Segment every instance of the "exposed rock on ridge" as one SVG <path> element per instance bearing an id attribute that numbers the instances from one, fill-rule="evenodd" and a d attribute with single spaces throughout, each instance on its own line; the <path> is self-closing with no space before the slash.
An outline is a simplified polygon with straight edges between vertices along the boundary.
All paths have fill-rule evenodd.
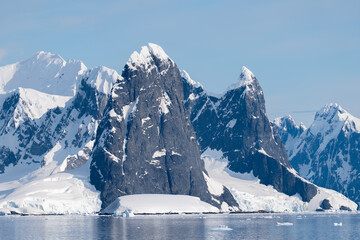
<path id="1" fill-rule="evenodd" d="M 189 111 L 191 120 L 195 130 L 202 152 L 208 149 L 221 151 L 223 155 L 229 162 L 228 166 L 230 170 L 241 173 L 250 172 L 260 179 L 261 183 L 274 186 L 275 189 L 289 195 L 299 194 L 304 201 L 310 201 L 316 194 L 316 186 L 300 178 L 292 167 L 288 160 L 286 152 L 276 129 L 268 119 L 266 115 L 265 102 L 262 90 L 256 78 L 247 68 L 243 67 L 237 84 L 230 87 L 223 95 L 218 97 L 210 95 L 200 86 L 191 81 L 184 75 L 184 85 L 185 105 Z"/>

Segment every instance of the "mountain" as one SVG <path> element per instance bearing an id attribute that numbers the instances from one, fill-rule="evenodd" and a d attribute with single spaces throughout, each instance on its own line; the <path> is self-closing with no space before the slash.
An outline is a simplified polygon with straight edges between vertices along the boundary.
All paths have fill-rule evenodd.
<path id="1" fill-rule="evenodd" d="M 73 78 L 74 83 L 78 81 L 75 97 L 62 97 L 38 92 L 34 90 L 25 90 L 20 88 L 13 92 L 5 94 L 1 112 L 0 165 L 4 174 L 0 174 L 0 190 L 2 194 L 0 200 L 0 208 L 9 209 L 15 212 L 25 213 L 29 212 L 36 213 L 64 214 L 69 213 L 91 213 L 99 211 L 101 203 L 99 195 L 89 182 L 90 172 L 89 159 L 91 155 L 98 125 L 101 119 L 112 85 L 122 77 L 116 71 L 103 67 L 98 67 L 84 71 L 79 79 Z M 37 108 L 37 115 L 33 114 Z"/>
<path id="2" fill-rule="evenodd" d="M 202 152 L 210 151 L 218 151 L 222 156 L 228 160 L 228 168 L 232 171 L 238 173 L 250 173 L 259 178 L 261 183 L 267 185 L 271 185 L 277 190 L 291 196 L 292 195 L 299 194 L 304 201 L 308 202 L 316 195 L 317 190 L 316 186 L 300 178 L 289 162 L 287 156 L 285 149 L 275 127 L 271 124 L 266 115 L 265 104 L 263 93 L 257 79 L 252 72 L 245 67 L 243 67 L 237 83 L 233 85 L 222 95 L 217 97 L 208 94 L 200 85 L 196 84 L 189 80 L 188 75 L 184 74 L 185 97 L 186 101 L 185 105 L 190 112 L 190 118 L 195 129 Z"/>
<path id="3" fill-rule="evenodd" d="M 207 175 L 200 157 L 200 153 L 193 128 L 183 104 L 183 85 L 179 70 L 173 60 L 168 57 L 161 47 L 154 44 L 150 44 L 143 47 L 140 53 L 134 52 L 126 64 L 122 75 L 124 80 L 115 84 L 113 88 L 102 120 L 99 126 L 95 143 L 91 167 L 91 181 L 101 193 L 104 208 L 118 197 L 125 195 L 148 193 L 157 194 L 177 194 L 197 196 L 202 200 L 218 207 L 224 206 L 237 207 L 236 203 L 227 188 L 218 196 L 209 193 L 206 181 Z"/>
<path id="4" fill-rule="evenodd" d="M 165 201 L 176 198 L 175 203 L 182 209 L 205 211 L 212 209 L 219 211 L 314 211 L 322 205 L 327 206 L 329 202 L 335 210 L 344 207 L 354 211 L 357 205 L 338 193 L 318 187 L 301 178 L 290 165 L 276 129 L 266 118 L 263 93 L 256 78 L 248 69 L 244 68 L 237 83 L 221 96 L 210 95 L 184 71 L 180 71 L 173 60 L 158 45 L 150 44 L 131 55 L 123 70 L 121 75 L 114 70 L 102 66 L 88 69 L 79 61 L 73 65 L 70 60 L 66 62 L 58 55 L 41 52 L 31 59 L 0 68 L 2 88 L 0 96 L 0 213 L 43 214 L 84 214 L 113 211 L 117 213 L 139 210 L 143 201 Z M 28 78 L 35 83 L 29 88 Z M 60 80 L 58 73 L 68 72 L 62 76 Z"/>
<path id="5" fill-rule="evenodd" d="M 314 121 L 307 130 L 303 130 L 294 135 L 292 129 L 285 127 L 291 125 L 298 129 L 302 129 L 296 125 L 293 120 L 286 118 L 277 119 L 275 122 L 284 142 L 292 164 L 301 176 L 320 186 L 336 190 L 358 203 L 360 202 L 359 188 L 360 184 L 359 176 L 360 164 L 360 119 L 353 116 L 337 104 L 329 104 L 316 113 Z"/>

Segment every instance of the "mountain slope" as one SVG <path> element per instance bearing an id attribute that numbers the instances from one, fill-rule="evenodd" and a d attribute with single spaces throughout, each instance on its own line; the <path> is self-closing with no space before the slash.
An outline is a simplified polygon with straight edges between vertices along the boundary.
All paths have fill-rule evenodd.
<path id="1" fill-rule="evenodd" d="M 109 94 L 109 88 L 122 77 L 115 71 L 102 67 L 87 70 L 82 74 L 76 95 L 70 99 L 66 97 L 59 97 L 67 100 L 66 105 L 61 100 L 52 105 L 46 102 L 50 109 L 45 112 L 38 113 L 37 118 L 31 117 L 32 108 L 43 103 L 45 95 L 47 99 L 57 99 L 57 97 L 49 94 L 29 95 L 37 97 L 29 98 L 20 98 L 12 93 L 6 98 L 2 112 L 5 120 L 9 118 L 13 122 L 18 122 L 18 124 L 4 124 L 4 129 L 1 133 L 1 160 L 3 172 L 0 176 L 0 207 L 16 212 L 25 213 L 29 212 L 36 213 L 94 213 L 100 210 L 101 203 L 98 192 L 90 183 L 90 163 L 88 159 L 90 158 L 98 125 L 103 113 Z M 16 114 L 16 109 L 21 109 L 23 114 Z M 6 110 L 5 106 L 11 106 L 10 110 Z M 30 93 L 37 92 L 31 89 Z"/>
<path id="2" fill-rule="evenodd" d="M 76 91 L 76 87 L 78 80 L 78 75 L 82 74 L 87 68 L 81 61 L 71 59 L 66 62 L 61 56 L 41 51 L 29 59 L 24 61 L 0 67 L 0 93 L 5 93 L 18 88 L 18 87 L 29 88 L 49 94 L 68 96 L 73 96 Z"/>
<path id="3" fill-rule="evenodd" d="M 320 186 L 333 189 L 342 193 L 351 199 L 359 203 L 360 199 L 359 189 L 360 183 L 359 177 L 360 163 L 360 119 L 353 116 L 337 104 L 328 104 L 316 114 L 314 121 L 310 127 L 301 134 L 296 136 L 291 144 L 287 144 L 288 138 L 291 134 L 287 129 L 283 127 L 287 120 L 286 119 L 278 120 L 276 124 L 282 134 L 291 162 L 296 170 L 305 178 Z"/>

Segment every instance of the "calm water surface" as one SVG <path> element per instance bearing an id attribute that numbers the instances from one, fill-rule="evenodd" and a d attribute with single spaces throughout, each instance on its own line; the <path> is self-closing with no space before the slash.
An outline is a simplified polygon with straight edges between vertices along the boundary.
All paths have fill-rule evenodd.
<path id="1" fill-rule="evenodd" d="M 178 215 L 156 216 L 138 216 L 131 218 L 122 218 L 107 216 L 0 216 L 0 238 L 9 240 L 14 239 L 97 239 L 208 239 L 337 239 L 360 239 L 360 214 L 354 214 L 241 214 L 232 214 L 228 215 Z M 294 224 L 289 226 L 278 225 L 283 222 Z M 342 222 L 342 226 L 334 226 L 334 223 Z"/>

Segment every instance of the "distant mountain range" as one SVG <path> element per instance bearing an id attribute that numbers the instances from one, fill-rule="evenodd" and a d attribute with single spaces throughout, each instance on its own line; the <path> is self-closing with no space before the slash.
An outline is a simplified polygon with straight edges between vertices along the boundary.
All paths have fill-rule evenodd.
<path id="1" fill-rule="evenodd" d="M 150 44 L 131 55 L 120 76 L 115 70 L 104 67 L 88 68 L 80 61 L 72 60 L 66 61 L 57 55 L 41 52 L 27 60 L 0 68 L 0 212 L 9 213 L 53 214 L 96 213 L 115 206 L 121 207 L 121 199 L 129 194 L 144 200 L 144 194 L 168 194 L 181 196 L 186 195 L 196 198 L 212 206 L 219 211 L 310 211 L 330 209 L 356 210 L 357 205 L 337 192 L 319 187 L 302 178 L 296 171 L 299 164 L 290 162 L 276 127 L 266 116 L 263 93 L 256 76 L 243 66 L 238 82 L 229 88 L 224 94 L 217 96 L 210 94 L 184 71 L 179 69 L 173 60 L 158 45 Z M 302 127 L 295 126 L 293 141 L 305 131 Z M 279 129 L 283 140 L 287 133 Z"/>
<path id="2" fill-rule="evenodd" d="M 287 150 L 291 163 L 301 176 L 310 181 L 320 186 L 336 190 L 359 204 L 360 201 L 360 119 L 353 116 L 337 104 L 329 104 L 316 113 L 314 121 L 307 130 L 304 125 L 297 126 L 295 122 L 290 116 L 279 118 L 274 121 Z"/>

